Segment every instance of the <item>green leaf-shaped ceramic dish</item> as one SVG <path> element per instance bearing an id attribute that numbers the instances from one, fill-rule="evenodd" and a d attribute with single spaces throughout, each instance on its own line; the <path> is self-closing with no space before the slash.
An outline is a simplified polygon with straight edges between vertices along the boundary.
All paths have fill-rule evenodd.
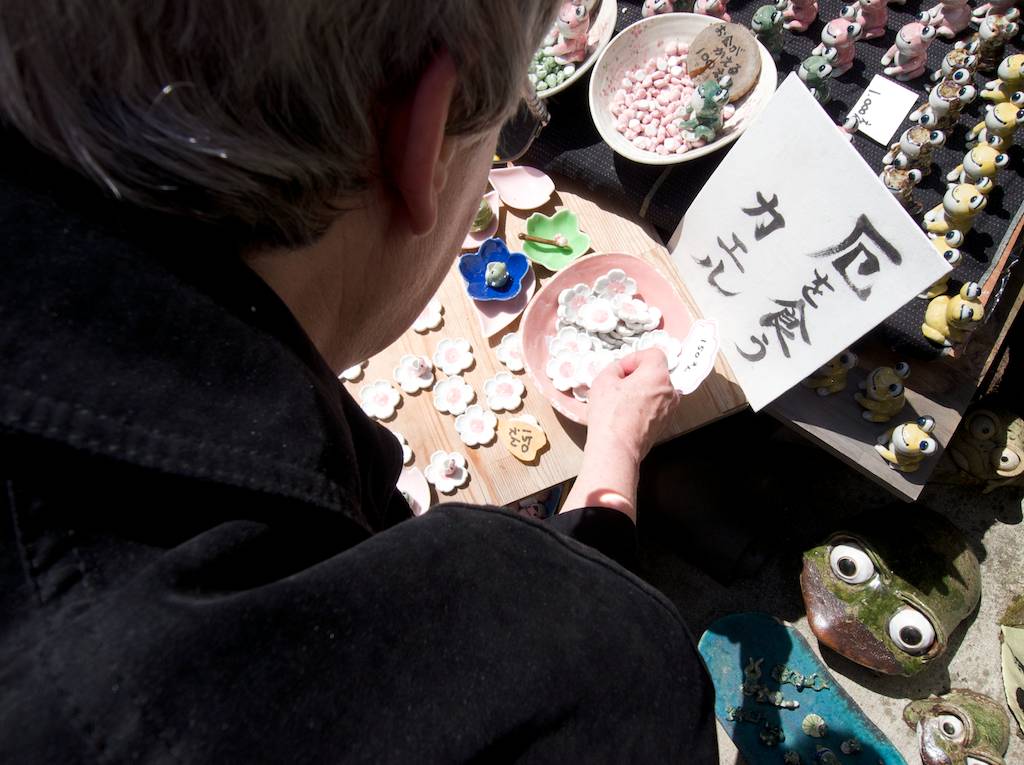
<path id="1" fill-rule="evenodd" d="M 527 235 L 550 239 L 554 239 L 557 233 L 563 235 L 567 239 L 568 247 L 564 248 L 528 241 L 522 241 L 522 250 L 530 260 L 553 272 L 557 272 L 589 250 L 590 246 L 590 237 L 581 232 L 576 214 L 564 208 L 550 217 L 536 212 L 526 220 Z"/>

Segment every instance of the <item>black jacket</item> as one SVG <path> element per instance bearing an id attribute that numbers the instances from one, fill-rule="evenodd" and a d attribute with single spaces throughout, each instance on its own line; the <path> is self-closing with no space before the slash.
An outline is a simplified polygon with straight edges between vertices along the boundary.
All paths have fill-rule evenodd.
<path id="1" fill-rule="evenodd" d="M 579 538 L 624 561 L 635 544 L 631 523 L 619 514 L 594 508 L 566 514 L 546 525 L 491 508 L 444 505 L 415 520 L 394 486 L 401 460 L 395 439 L 365 416 L 335 378 L 284 305 L 206 226 L 142 213 L 105 199 L 95 187 L 9 140 L 0 161 L 0 490 L 0 762 L 414 762 L 499 761 L 715 763 L 711 686 L 680 615 L 664 597 Z"/>

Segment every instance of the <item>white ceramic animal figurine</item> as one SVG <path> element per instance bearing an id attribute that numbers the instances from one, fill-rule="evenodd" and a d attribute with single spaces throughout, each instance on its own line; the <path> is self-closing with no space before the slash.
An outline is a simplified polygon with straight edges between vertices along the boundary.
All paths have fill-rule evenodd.
<path id="1" fill-rule="evenodd" d="M 947 130 L 956 123 L 964 106 L 971 103 L 977 97 L 977 89 L 971 84 L 972 76 L 965 68 L 954 73 L 950 78 L 941 80 L 931 88 L 926 102 L 911 112 L 909 119 L 929 129 Z"/>
<path id="2" fill-rule="evenodd" d="M 951 39 L 969 26 L 971 19 L 971 10 L 968 4 L 968 0 L 940 0 L 937 4 L 919 14 L 919 20 L 936 28 L 936 32 L 939 36 Z"/>
<path id="3" fill-rule="evenodd" d="M 1024 91 L 1024 54 L 1015 54 L 1007 57 L 1000 64 L 997 70 L 997 78 L 986 82 L 981 92 L 982 98 L 993 103 L 999 103 L 1013 100 L 1018 92 Z"/>
<path id="4" fill-rule="evenodd" d="M 587 48 L 587 39 L 590 22 L 588 6 L 583 0 L 572 0 L 562 4 L 557 20 L 558 40 L 556 44 L 545 49 L 545 53 L 554 56 L 558 64 L 577 63 L 583 61 L 586 56 Z"/>
<path id="5" fill-rule="evenodd" d="M 695 0 L 693 9 L 693 13 L 715 17 L 727 22 L 731 22 L 731 18 L 727 10 L 727 0 Z"/>
<path id="6" fill-rule="evenodd" d="M 905 25 L 898 31 L 895 42 L 881 59 L 881 63 L 885 66 L 884 73 L 903 81 L 913 79 L 924 73 L 927 60 L 927 51 L 936 34 L 935 27 L 917 22 L 912 22 Z"/>
<path id="7" fill-rule="evenodd" d="M 901 134 L 899 141 L 891 145 L 888 152 L 883 158 L 883 165 L 892 165 L 899 169 L 920 169 L 926 176 L 930 171 L 932 161 L 931 157 L 933 149 L 945 143 L 945 134 L 938 130 L 930 130 L 919 125 L 913 125 Z"/>
<path id="8" fill-rule="evenodd" d="M 1016 100 L 1012 101 L 986 105 L 984 119 L 976 124 L 968 133 L 967 138 L 968 145 L 987 143 L 1000 152 L 1006 152 L 1013 144 L 1015 131 L 1020 124 L 1024 124 L 1024 110 Z"/>
<path id="9" fill-rule="evenodd" d="M 855 55 L 854 44 L 860 38 L 863 30 L 859 23 L 843 18 L 830 20 L 823 28 L 821 34 L 821 43 L 812 50 L 812 55 L 824 55 L 828 48 L 835 48 L 836 54 L 832 62 L 833 70 L 832 74 L 833 78 L 842 75 L 852 67 Z"/>
<path id="10" fill-rule="evenodd" d="M 1006 43 L 1016 35 L 1019 29 L 1018 21 L 1020 14 L 1016 8 L 1010 8 L 1003 14 L 990 13 L 982 20 L 978 31 L 971 40 L 978 42 L 979 70 L 983 72 L 995 71 L 1003 58 Z"/>
<path id="11" fill-rule="evenodd" d="M 957 70 L 966 69 L 972 77 L 976 74 L 979 62 L 977 54 L 978 42 L 969 43 L 962 41 L 957 41 L 952 49 L 944 57 L 939 69 L 932 73 L 931 80 L 937 81 L 951 77 Z"/>
<path id="12" fill-rule="evenodd" d="M 641 11 L 643 17 L 649 17 L 654 15 L 672 13 L 675 9 L 673 0 L 644 0 Z"/>
<path id="13" fill-rule="evenodd" d="M 981 20 L 990 13 L 1000 15 L 1004 14 L 1016 5 L 1017 0 L 992 0 L 979 5 L 972 13 L 973 18 L 972 23 L 979 24 Z"/>
<path id="14" fill-rule="evenodd" d="M 789 0 L 784 12 L 784 28 L 790 31 L 801 32 L 807 29 L 817 17 L 818 11 L 818 0 Z"/>
<path id="15" fill-rule="evenodd" d="M 843 7 L 841 14 L 843 18 L 854 21 L 861 25 L 863 32 L 862 39 L 868 40 L 883 36 L 886 30 L 887 14 L 889 0 L 858 0 L 858 2 Z"/>

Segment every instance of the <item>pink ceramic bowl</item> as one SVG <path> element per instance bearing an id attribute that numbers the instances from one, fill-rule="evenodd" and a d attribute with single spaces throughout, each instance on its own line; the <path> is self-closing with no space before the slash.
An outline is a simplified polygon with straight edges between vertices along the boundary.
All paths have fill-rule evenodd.
<path id="1" fill-rule="evenodd" d="M 556 411 L 573 421 L 585 425 L 587 421 L 587 404 L 579 401 L 571 395 L 557 390 L 544 372 L 548 357 L 547 338 L 556 334 L 555 325 L 559 293 L 581 282 L 590 285 L 613 268 L 620 268 L 637 282 L 639 296 L 649 304 L 661 310 L 663 315 L 662 327 L 675 337 L 682 339 L 689 333 L 693 318 L 689 310 L 671 283 L 656 267 L 639 257 L 618 253 L 599 253 L 578 259 L 559 272 L 544 285 L 527 307 L 520 326 L 525 368 L 532 381 L 548 400 Z"/>

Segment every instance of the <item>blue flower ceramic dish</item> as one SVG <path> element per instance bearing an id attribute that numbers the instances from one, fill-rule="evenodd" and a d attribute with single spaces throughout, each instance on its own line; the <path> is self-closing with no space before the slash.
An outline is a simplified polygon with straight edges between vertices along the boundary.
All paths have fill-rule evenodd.
<path id="1" fill-rule="evenodd" d="M 459 260 L 459 270 L 467 286 L 467 292 L 472 299 L 479 301 L 503 301 L 510 300 L 518 296 L 521 290 L 523 280 L 530 267 L 527 257 L 522 253 L 509 251 L 504 241 L 496 237 L 485 240 L 476 252 L 462 255 Z"/>

